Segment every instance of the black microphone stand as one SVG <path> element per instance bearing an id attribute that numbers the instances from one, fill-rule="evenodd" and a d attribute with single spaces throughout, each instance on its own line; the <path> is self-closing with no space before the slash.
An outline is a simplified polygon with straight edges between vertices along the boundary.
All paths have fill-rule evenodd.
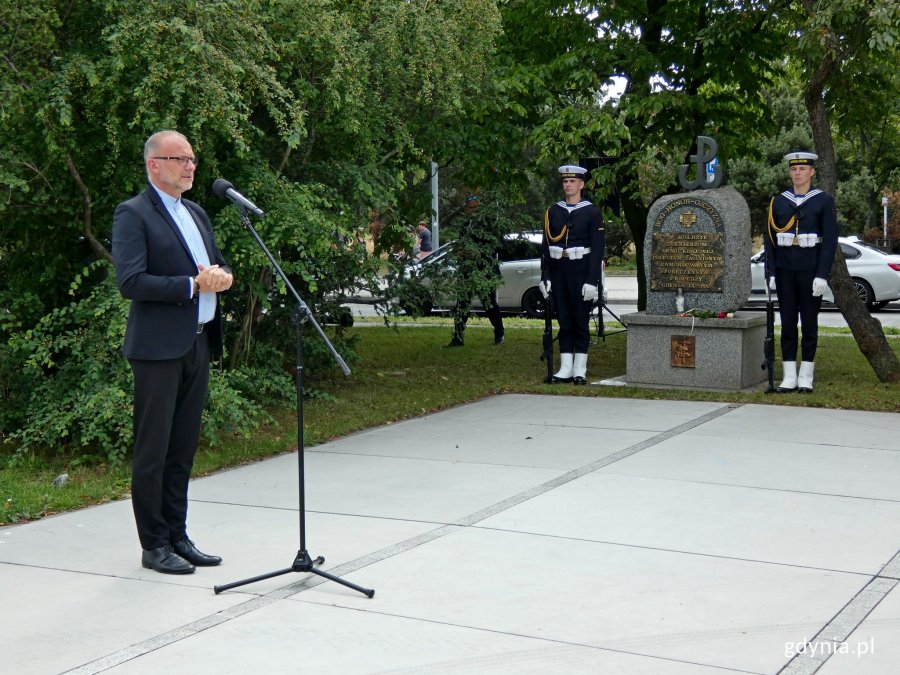
<path id="1" fill-rule="evenodd" d="M 295 378 L 297 410 L 297 440 L 299 499 L 299 531 L 300 547 L 291 566 L 286 568 L 227 584 L 214 586 L 215 594 L 244 585 L 286 574 L 292 572 L 315 574 L 357 591 L 370 598 L 374 597 L 375 590 L 365 588 L 313 567 L 324 562 L 324 557 L 312 558 L 306 548 L 305 505 L 304 428 L 303 407 L 303 369 L 301 329 L 304 322 L 310 322 L 330 351 L 335 361 L 346 375 L 350 375 L 350 369 L 334 347 L 312 315 L 310 311 L 253 227 L 243 205 L 238 205 L 241 221 L 261 248 L 281 279 L 296 301 L 297 306 L 293 314 L 296 333 L 296 374 Z"/>

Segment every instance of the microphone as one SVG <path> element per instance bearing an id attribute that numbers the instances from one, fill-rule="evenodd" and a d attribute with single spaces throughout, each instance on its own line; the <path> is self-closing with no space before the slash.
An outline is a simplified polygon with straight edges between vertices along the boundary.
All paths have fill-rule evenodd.
<path id="1" fill-rule="evenodd" d="M 213 183 L 212 190 L 215 195 L 221 198 L 230 200 L 243 209 L 249 211 L 258 217 L 263 218 L 264 212 L 252 202 L 235 189 L 232 183 L 222 178 L 218 178 Z"/>

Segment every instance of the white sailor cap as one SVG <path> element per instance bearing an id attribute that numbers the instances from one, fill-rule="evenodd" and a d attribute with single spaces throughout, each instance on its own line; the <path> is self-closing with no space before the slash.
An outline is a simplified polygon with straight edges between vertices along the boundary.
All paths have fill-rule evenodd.
<path id="1" fill-rule="evenodd" d="M 816 154 L 803 151 L 793 151 L 784 156 L 784 159 L 788 162 L 789 166 L 804 165 L 814 166 L 815 160 L 819 159 Z"/>
<path id="2" fill-rule="evenodd" d="M 582 180 L 586 180 L 587 169 L 576 165 L 563 165 L 558 168 L 561 178 L 576 178 Z"/>

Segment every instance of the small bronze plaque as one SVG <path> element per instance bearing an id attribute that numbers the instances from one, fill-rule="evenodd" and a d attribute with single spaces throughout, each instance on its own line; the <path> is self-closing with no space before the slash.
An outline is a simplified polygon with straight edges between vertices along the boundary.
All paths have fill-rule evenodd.
<path id="1" fill-rule="evenodd" d="M 671 367 L 695 368 L 695 336 L 691 335 L 687 336 L 681 335 L 671 335 Z"/>

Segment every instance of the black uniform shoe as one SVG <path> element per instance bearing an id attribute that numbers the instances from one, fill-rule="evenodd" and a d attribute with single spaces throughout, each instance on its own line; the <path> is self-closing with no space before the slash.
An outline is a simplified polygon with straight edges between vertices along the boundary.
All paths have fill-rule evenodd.
<path id="1" fill-rule="evenodd" d="M 803 393 L 808 394 L 813 393 L 813 388 L 811 387 L 800 387 L 796 390 L 800 393 Z"/>
<path id="2" fill-rule="evenodd" d="M 778 386 L 775 391 L 778 393 L 793 393 L 797 391 L 797 388 L 789 388 Z"/>
<path id="3" fill-rule="evenodd" d="M 585 377 L 581 376 L 574 376 L 573 381 L 574 385 L 586 385 L 587 382 Z"/>
<path id="4" fill-rule="evenodd" d="M 150 569 L 161 573 L 170 574 L 189 574 L 194 572 L 196 567 L 182 557 L 174 552 L 173 546 L 166 545 L 149 550 L 142 551 L 142 567 Z"/>
<path id="5" fill-rule="evenodd" d="M 443 346 L 446 348 L 455 347 L 459 347 L 464 346 L 464 342 L 460 340 L 458 340 L 454 338 L 455 339 L 452 339 L 450 343 L 449 343 Z"/>
<path id="6" fill-rule="evenodd" d="M 558 377 L 555 375 L 551 377 L 550 382 L 552 384 L 569 383 L 573 382 L 573 378 L 571 377 L 566 378 Z"/>
<path id="7" fill-rule="evenodd" d="M 495 334 L 494 341 L 494 345 L 499 345 L 504 343 L 504 333 L 499 333 L 501 334 Z"/>
<path id="8" fill-rule="evenodd" d="M 198 550 L 192 541 L 187 536 L 183 539 L 173 544 L 174 551 L 181 557 L 197 566 L 218 566 L 222 561 L 221 557 L 205 554 Z"/>

